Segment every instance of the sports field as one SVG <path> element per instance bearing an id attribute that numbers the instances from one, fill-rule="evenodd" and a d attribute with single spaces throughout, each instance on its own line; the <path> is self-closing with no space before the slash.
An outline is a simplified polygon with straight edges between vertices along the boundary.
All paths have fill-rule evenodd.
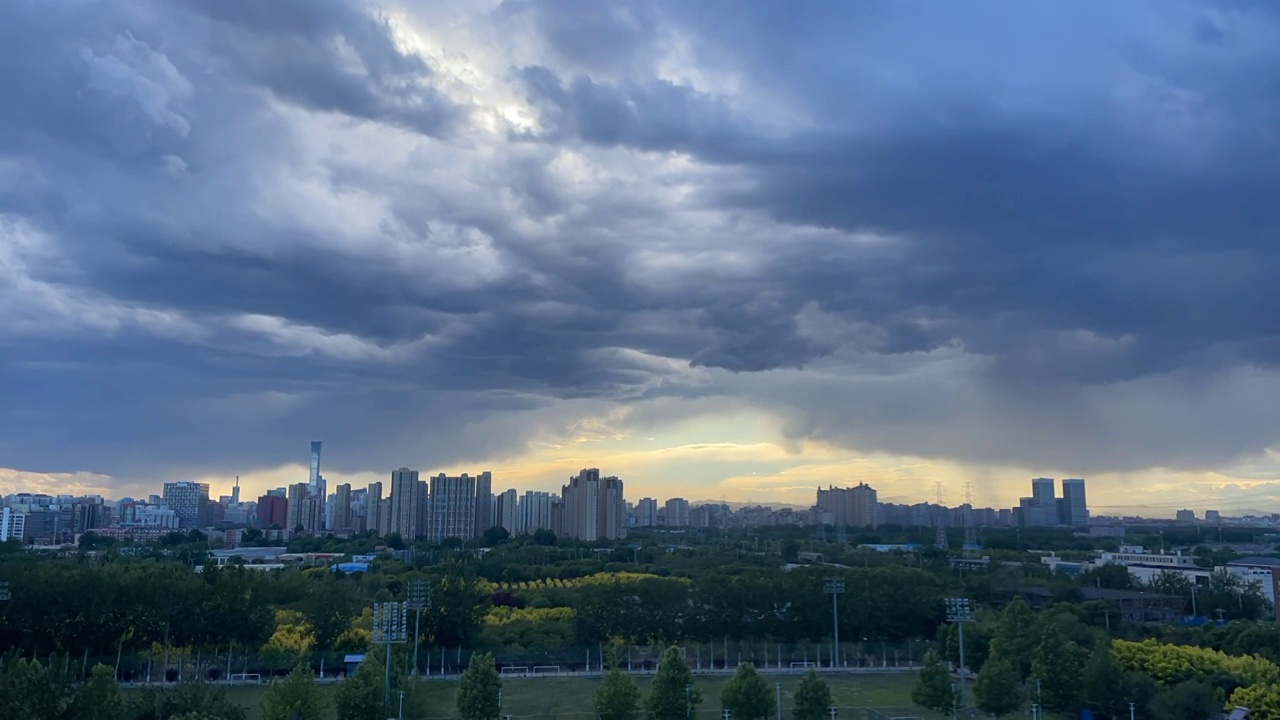
<path id="1" fill-rule="evenodd" d="M 503 680 L 503 712 L 516 720 L 593 720 L 592 703 L 598 680 L 586 678 L 507 678 Z M 916 709 L 910 710 L 910 690 L 914 681 L 914 673 L 872 675 L 825 675 L 825 679 L 832 691 L 835 705 L 840 708 L 839 720 L 867 720 L 866 708 L 897 708 L 899 712 L 887 714 L 882 720 L 909 715 L 935 720 L 933 714 Z M 404 715 L 407 720 L 443 719 L 457 717 L 454 697 L 457 681 L 429 680 L 420 683 L 421 688 L 411 700 L 407 700 Z M 703 701 L 694 720 L 721 720 L 719 693 L 728 676 L 695 676 L 695 687 L 702 693 Z M 229 689 L 229 697 L 250 710 L 250 720 L 259 719 L 258 708 L 265 686 L 243 686 Z M 782 682 L 783 718 L 790 715 L 793 694 L 801 679 L 798 675 L 766 676 L 770 683 Z M 650 677 L 640 677 L 638 681 L 643 692 L 647 694 Z M 324 687 L 326 694 L 333 693 L 331 685 Z"/>

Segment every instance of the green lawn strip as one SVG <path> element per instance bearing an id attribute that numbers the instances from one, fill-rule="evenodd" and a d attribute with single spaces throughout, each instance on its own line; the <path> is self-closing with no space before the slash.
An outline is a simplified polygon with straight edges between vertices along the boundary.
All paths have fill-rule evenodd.
<path id="1" fill-rule="evenodd" d="M 518 720 L 523 718 L 541 720 L 558 717 L 568 720 L 590 720 L 594 717 L 593 706 L 594 695 L 599 679 L 579 678 L 503 678 L 503 712 Z M 915 678 L 912 673 L 875 675 L 824 675 L 824 679 L 831 688 L 835 704 L 841 709 L 839 720 L 866 720 L 865 707 L 911 709 L 910 691 Z M 422 682 L 412 702 L 406 701 L 405 718 L 415 720 L 453 718 L 457 716 L 455 702 L 456 681 L 427 680 Z M 719 694 L 728 676 L 695 676 L 695 687 L 702 693 L 703 701 L 697 714 L 697 720 L 718 720 L 720 716 Z M 248 709 L 250 720 L 259 720 L 259 706 L 267 685 L 228 687 L 229 698 Z M 770 684 L 781 681 L 783 716 L 790 717 L 793 695 L 801 679 L 799 675 L 764 675 Z M 933 713 L 915 708 L 912 714 L 930 720 L 941 720 Z M 636 677 L 643 693 L 647 694 L 651 676 Z M 321 688 L 331 698 L 336 685 L 326 685 Z M 395 696 L 390 717 L 395 717 Z"/>

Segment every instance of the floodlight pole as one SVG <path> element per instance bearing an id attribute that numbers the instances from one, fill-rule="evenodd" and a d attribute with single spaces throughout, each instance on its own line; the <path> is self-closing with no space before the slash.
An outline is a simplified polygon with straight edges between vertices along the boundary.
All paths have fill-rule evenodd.
<path id="1" fill-rule="evenodd" d="M 372 643 L 384 645 L 386 654 L 384 689 L 384 708 L 390 705 L 390 662 L 392 645 L 407 642 L 407 615 L 408 603 L 385 602 L 374 604 L 373 609 Z"/>
<path id="2" fill-rule="evenodd" d="M 426 580 L 414 580 L 409 584 L 408 597 L 408 606 L 414 610 L 415 618 L 414 650 L 413 659 L 413 675 L 417 676 L 419 671 L 418 656 L 420 641 L 420 623 L 422 610 L 431 608 L 432 603 L 430 586 Z"/>
<path id="3" fill-rule="evenodd" d="M 945 602 L 947 613 L 947 620 L 956 624 L 958 632 L 959 645 L 960 685 L 959 709 L 964 710 L 966 706 L 965 689 L 966 674 L 963 632 L 964 623 L 973 620 L 971 605 L 969 598 L 945 598 Z"/>
<path id="4" fill-rule="evenodd" d="M 838 605 L 838 595 L 845 591 L 845 583 L 843 579 L 835 578 L 831 578 L 826 581 L 824 588 L 824 592 L 832 595 L 833 603 L 833 650 L 831 664 L 832 669 L 837 668 L 839 655 Z"/>

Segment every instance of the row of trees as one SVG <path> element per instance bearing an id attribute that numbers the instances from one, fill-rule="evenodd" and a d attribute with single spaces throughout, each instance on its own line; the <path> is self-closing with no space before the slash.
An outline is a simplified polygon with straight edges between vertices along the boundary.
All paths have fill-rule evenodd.
<path id="1" fill-rule="evenodd" d="M 791 643 L 830 637 L 832 619 L 822 584 L 831 574 L 844 576 L 848 591 L 840 607 L 841 633 L 850 638 L 893 641 L 931 637 L 941 620 L 944 581 L 938 575 L 917 568 L 889 567 L 844 570 L 745 568 L 706 572 L 691 578 L 635 573 L 604 573 L 560 586 L 538 585 L 500 591 L 461 565 L 435 567 L 425 572 L 340 574 L 323 567 L 262 573 L 235 567 L 206 567 L 201 574 L 173 561 L 121 559 L 115 562 L 19 557 L 5 560 L 3 579 L 11 579 L 13 599 L 0 608 L 0 650 L 13 649 L 38 658 L 54 654 L 104 658 L 148 652 L 156 647 L 187 648 L 205 653 L 252 652 L 264 646 L 280 629 L 282 617 L 303 630 L 312 651 L 347 649 L 338 643 L 372 602 L 403 598 L 405 582 L 419 576 L 432 582 L 432 607 L 423 614 L 423 643 L 437 648 L 478 647 L 486 614 L 495 603 L 544 609 L 565 608 L 572 612 L 519 617 L 523 640 L 534 645 L 545 630 L 553 644 L 591 646 L 616 640 L 645 645 L 732 639 Z"/>
<path id="2" fill-rule="evenodd" d="M 1256 720 L 1280 720 L 1280 665 L 1258 655 L 1232 655 L 1212 649 L 1147 640 L 1140 642 L 1113 640 L 1106 633 L 1082 623 L 1074 608 L 1062 605 L 1036 614 L 1020 599 L 1010 603 L 993 624 L 974 634 L 974 644 L 966 643 L 966 668 L 977 671 L 972 683 L 971 703 L 983 712 L 999 717 L 1017 712 L 1031 702 L 1051 713 L 1074 713 L 1083 708 L 1108 718 L 1128 718 L 1132 702 L 1134 717 L 1152 720 L 1201 720 L 1221 712 L 1224 706 L 1242 705 L 1251 708 Z M 961 706 L 960 687 L 952 670 L 960 661 L 950 628 L 940 634 L 939 649 L 928 652 L 912 694 L 915 703 L 948 714 Z"/>

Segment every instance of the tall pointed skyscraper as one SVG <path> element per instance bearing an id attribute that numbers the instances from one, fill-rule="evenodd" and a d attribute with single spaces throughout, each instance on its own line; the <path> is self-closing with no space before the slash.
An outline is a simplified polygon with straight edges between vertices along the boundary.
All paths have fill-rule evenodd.
<path id="1" fill-rule="evenodd" d="M 320 471 L 322 441 L 312 441 L 311 444 L 310 473 L 309 472 L 308 486 L 309 494 L 315 495 L 324 496 L 324 488 L 320 485 L 322 481 Z"/>

